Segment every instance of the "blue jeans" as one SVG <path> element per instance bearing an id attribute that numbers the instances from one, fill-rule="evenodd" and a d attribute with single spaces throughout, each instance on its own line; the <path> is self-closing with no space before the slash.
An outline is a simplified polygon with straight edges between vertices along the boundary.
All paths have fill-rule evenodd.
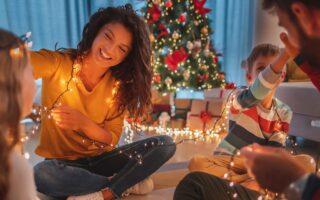
<path id="1" fill-rule="evenodd" d="M 121 197 L 122 193 L 130 187 L 143 180 L 152 174 L 174 155 L 176 147 L 171 137 L 163 135 L 161 136 L 152 137 L 129 144 L 101 154 L 96 156 L 74 160 L 51 159 L 42 161 L 34 167 L 35 177 L 35 181 L 38 191 L 49 196 L 59 198 L 65 198 L 72 195 L 81 195 L 99 191 L 104 188 L 109 188 L 116 197 Z M 139 163 L 138 155 L 141 156 L 142 163 Z M 129 158 L 128 154 L 132 155 L 132 158 Z M 112 176 L 112 179 L 107 178 Z"/>

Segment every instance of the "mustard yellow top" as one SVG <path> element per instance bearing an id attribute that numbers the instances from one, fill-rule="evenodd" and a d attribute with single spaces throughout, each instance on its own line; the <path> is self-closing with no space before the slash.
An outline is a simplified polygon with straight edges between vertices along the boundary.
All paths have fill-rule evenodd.
<path id="1" fill-rule="evenodd" d="M 58 127 L 52 118 L 44 115 L 41 120 L 41 128 L 40 143 L 36 149 L 36 153 L 41 156 L 47 158 L 60 158 L 72 160 L 79 158 L 93 156 L 113 149 L 109 145 L 101 149 L 101 146 L 87 139 L 84 140 L 82 136 L 74 131 L 70 130 L 63 130 Z M 111 75 L 110 69 L 92 91 L 87 90 L 81 81 L 71 81 L 68 88 L 73 90 L 66 92 L 61 98 L 59 102 L 64 105 L 67 105 L 76 109 L 98 124 L 102 123 L 107 116 L 107 120 L 117 115 L 116 106 L 111 106 L 110 101 L 115 80 Z M 66 89 L 68 80 L 70 79 L 73 65 L 74 64 L 70 54 L 63 52 L 58 52 L 42 49 L 41 51 L 31 52 L 31 61 L 34 68 L 34 75 L 36 79 L 42 78 L 42 106 L 52 107 L 55 101 Z M 112 144 L 115 145 L 118 143 L 122 130 L 124 115 L 123 114 L 110 121 L 105 122 L 105 129 L 112 133 Z"/>

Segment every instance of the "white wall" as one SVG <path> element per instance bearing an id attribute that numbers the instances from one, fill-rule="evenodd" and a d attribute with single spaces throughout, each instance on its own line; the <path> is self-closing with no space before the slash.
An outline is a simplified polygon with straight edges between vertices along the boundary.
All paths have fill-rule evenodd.
<path id="1" fill-rule="evenodd" d="M 257 0 L 256 9 L 255 33 L 253 44 L 253 46 L 263 43 L 271 43 L 282 47 L 283 46 L 279 38 L 279 34 L 285 29 L 279 27 L 278 24 L 278 19 L 276 15 L 275 14 L 271 14 L 267 11 L 262 9 L 262 0 Z"/>

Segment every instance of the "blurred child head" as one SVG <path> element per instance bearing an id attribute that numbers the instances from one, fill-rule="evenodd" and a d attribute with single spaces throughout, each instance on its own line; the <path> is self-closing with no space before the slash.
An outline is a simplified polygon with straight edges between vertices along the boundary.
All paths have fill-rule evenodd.
<path id="1" fill-rule="evenodd" d="M 261 44 L 254 47 L 247 59 L 242 62 L 242 68 L 246 70 L 246 79 L 248 84 L 251 85 L 255 80 L 260 72 L 264 70 L 268 65 L 272 63 L 279 54 L 280 52 L 280 48 L 274 45 L 270 44 Z"/>
<path id="2" fill-rule="evenodd" d="M 0 108 L 0 199 L 5 199 L 8 189 L 8 178 L 10 169 L 8 159 L 9 159 L 9 155 L 12 149 L 19 141 L 20 130 L 19 126 L 21 118 L 26 115 L 31 111 L 33 100 L 35 93 L 35 84 L 32 73 L 32 67 L 29 61 L 29 54 L 26 46 L 24 42 L 10 32 L 0 29 L 0 97 L 1 101 Z"/>

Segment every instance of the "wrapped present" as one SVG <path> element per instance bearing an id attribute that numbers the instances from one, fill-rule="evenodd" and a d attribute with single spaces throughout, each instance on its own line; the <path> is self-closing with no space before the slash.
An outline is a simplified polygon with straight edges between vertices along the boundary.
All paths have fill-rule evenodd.
<path id="1" fill-rule="evenodd" d="M 170 125 L 171 123 L 171 128 L 184 129 L 185 127 L 186 120 L 182 119 L 171 119 Z"/>
<path id="2" fill-rule="evenodd" d="M 236 89 L 236 84 L 232 83 L 227 83 L 224 88 L 214 88 L 209 90 L 205 90 L 204 93 L 204 98 L 207 99 L 224 99 L 224 100 L 228 98 L 232 92 Z"/>
<path id="3" fill-rule="evenodd" d="M 204 98 L 207 99 L 221 99 L 226 100 L 233 90 L 232 89 L 218 88 L 212 88 L 214 89 L 206 90 L 204 92 Z"/>
<path id="4" fill-rule="evenodd" d="M 188 127 L 192 130 L 200 130 L 205 131 L 211 128 L 213 128 L 215 121 L 221 118 L 221 113 L 223 104 L 223 100 L 194 100 L 192 103 L 191 110 L 188 114 L 187 119 L 187 127 Z"/>

